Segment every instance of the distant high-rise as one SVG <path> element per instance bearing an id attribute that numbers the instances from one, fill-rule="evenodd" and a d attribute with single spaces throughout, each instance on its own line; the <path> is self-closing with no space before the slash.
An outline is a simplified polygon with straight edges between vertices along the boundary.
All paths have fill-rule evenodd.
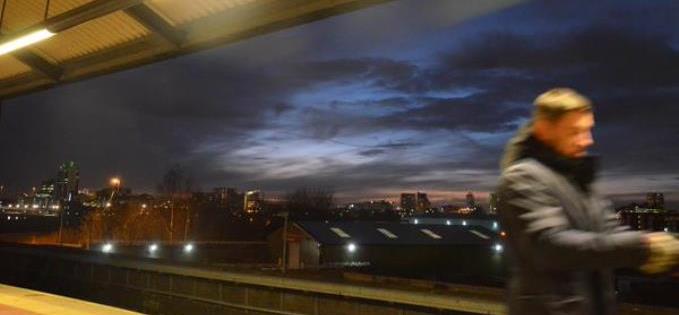
<path id="1" fill-rule="evenodd" d="M 244 200 L 244 208 L 245 212 L 250 213 L 254 213 L 259 212 L 262 208 L 262 203 L 261 192 L 258 190 L 252 190 L 254 191 L 249 191 L 245 193 Z"/>
<path id="2" fill-rule="evenodd" d="M 413 193 L 402 193 L 401 195 L 400 204 L 402 211 L 409 212 L 414 212 L 416 208 L 417 204 L 416 203 L 416 195 Z"/>
<path id="3" fill-rule="evenodd" d="M 239 192 L 234 188 L 219 187 L 214 189 L 212 196 L 212 200 L 217 203 L 220 208 L 228 209 L 230 211 L 240 211 L 244 209 L 244 194 Z"/>
<path id="4" fill-rule="evenodd" d="M 496 193 L 490 193 L 489 200 L 489 204 L 488 213 L 491 214 L 496 214 L 497 212 L 497 204 L 498 198 Z"/>
<path id="5" fill-rule="evenodd" d="M 401 193 L 401 210 L 408 212 L 414 212 L 417 214 L 422 214 L 427 210 L 431 208 L 431 204 L 428 198 L 426 193 L 419 192 L 415 193 Z"/>
<path id="6" fill-rule="evenodd" d="M 477 206 L 474 194 L 471 191 L 466 194 L 466 204 L 467 208 L 471 209 L 475 209 Z"/>
<path id="7" fill-rule="evenodd" d="M 647 207 L 653 209 L 664 209 L 664 194 L 662 193 L 654 192 L 651 192 L 647 193 L 646 198 Z"/>
<path id="8" fill-rule="evenodd" d="M 48 208 L 52 203 L 54 201 L 58 202 L 58 200 L 54 198 L 55 192 L 55 182 L 52 180 L 46 180 L 41 183 L 40 187 L 36 190 L 31 203 L 36 205 L 40 208 Z"/>
<path id="9" fill-rule="evenodd" d="M 60 166 L 58 171 L 57 176 L 54 182 L 54 199 L 61 201 L 69 201 L 73 198 L 78 195 L 79 175 L 79 170 L 77 166 L 74 161 L 70 161 L 65 163 Z"/>
<path id="10" fill-rule="evenodd" d="M 431 208 L 431 204 L 428 198 L 426 193 L 417 192 L 416 195 L 416 212 L 421 214 L 422 213 L 423 213 Z"/>
<path id="11" fill-rule="evenodd" d="M 232 210 L 240 210 L 244 208 L 244 193 L 236 191 L 236 189 L 232 188 L 228 188 L 227 191 L 227 204 L 228 209 Z"/>

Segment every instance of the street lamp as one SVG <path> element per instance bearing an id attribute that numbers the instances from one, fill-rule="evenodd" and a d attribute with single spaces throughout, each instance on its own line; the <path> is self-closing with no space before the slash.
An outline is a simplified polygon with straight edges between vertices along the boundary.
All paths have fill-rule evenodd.
<path id="1" fill-rule="evenodd" d="M 184 252 L 187 254 L 191 253 L 193 251 L 194 247 L 192 243 L 189 243 L 184 246 Z"/>
<path id="2" fill-rule="evenodd" d="M 110 207 L 111 202 L 112 203 L 115 192 L 120 189 L 121 183 L 121 181 L 119 177 L 112 177 L 109 182 L 112 188 L 111 190 L 111 194 L 107 203 L 106 202 L 106 207 Z"/>
<path id="3" fill-rule="evenodd" d="M 105 253 L 111 253 L 113 250 L 113 244 L 109 242 L 107 243 L 105 243 L 102 247 L 102 252 Z"/>
<path id="4" fill-rule="evenodd" d="M 121 183 L 121 182 L 120 178 L 116 177 L 114 177 L 110 179 L 110 185 L 116 188 L 120 187 Z"/>

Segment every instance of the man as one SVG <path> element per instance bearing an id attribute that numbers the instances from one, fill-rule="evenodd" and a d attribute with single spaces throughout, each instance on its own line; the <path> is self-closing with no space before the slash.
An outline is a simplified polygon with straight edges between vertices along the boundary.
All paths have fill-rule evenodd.
<path id="1" fill-rule="evenodd" d="M 501 221 L 507 232 L 507 244 L 513 265 L 508 286 L 510 315 L 556 314 L 599 315 L 615 314 L 615 297 L 612 270 L 623 267 L 638 267 L 646 273 L 661 273 L 669 270 L 679 259 L 679 242 L 667 233 L 642 233 L 619 226 L 609 203 L 601 198 L 592 188 L 597 160 L 586 151 L 593 143 L 591 131 L 594 126 L 594 117 L 590 100 L 570 89 L 558 88 L 546 92 L 535 99 L 532 120 L 508 143 L 502 163 L 502 173 L 498 190 L 498 209 Z"/>

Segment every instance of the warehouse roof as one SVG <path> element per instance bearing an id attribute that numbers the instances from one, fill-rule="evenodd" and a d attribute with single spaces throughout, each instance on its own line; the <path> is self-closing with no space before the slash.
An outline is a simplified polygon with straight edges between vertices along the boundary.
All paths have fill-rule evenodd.
<path id="1" fill-rule="evenodd" d="M 498 234 L 482 226 L 425 225 L 394 222 L 374 222 L 358 221 L 354 222 L 344 221 L 337 222 L 309 221 L 301 221 L 294 224 L 318 242 L 325 245 L 340 245 L 354 242 L 365 245 L 494 245 L 498 238 Z"/>

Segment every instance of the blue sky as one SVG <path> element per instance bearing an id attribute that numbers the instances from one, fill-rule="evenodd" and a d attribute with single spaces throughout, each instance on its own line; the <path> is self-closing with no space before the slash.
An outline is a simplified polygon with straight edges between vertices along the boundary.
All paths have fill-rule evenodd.
<path id="1" fill-rule="evenodd" d="M 599 185 L 605 193 L 626 195 L 648 191 L 664 191 L 671 199 L 679 190 L 679 164 L 674 140 L 679 134 L 679 106 L 679 20 L 673 16 L 679 9 L 676 1 L 548 1 L 530 2 L 489 14 L 462 20 L 450 12 L 475 11 L 484 1 L 401 0 L 251 39 L 216 49 L 12 99 L 3 103 L 3 121 L 0 125 L 0 146 L 7 149 L 0 159 L 0 180 L 13 190 L 27 189 L 53 174 L 61 162 L 74 159 L 81 167 L 82 187 L 102 187 L 110 175 L 120 175 L 134 190 L 153 191 L 166 168 L 178 163 L 186 167 L 203 190 L 227 186 L 281 194 L 299 187 L 320 187 L 335 191 L 339 200 L 395 198 L 401 191 L 427 190 L 438 202 L 455 201 L 469 189 L 482 196 L 494 187 L 504 143 L 528 116 L 534 96 L 553 86 L 571 86 L 590 96 L 595 102 L 597 118 L 596 151 L 604 157 Z"/>

